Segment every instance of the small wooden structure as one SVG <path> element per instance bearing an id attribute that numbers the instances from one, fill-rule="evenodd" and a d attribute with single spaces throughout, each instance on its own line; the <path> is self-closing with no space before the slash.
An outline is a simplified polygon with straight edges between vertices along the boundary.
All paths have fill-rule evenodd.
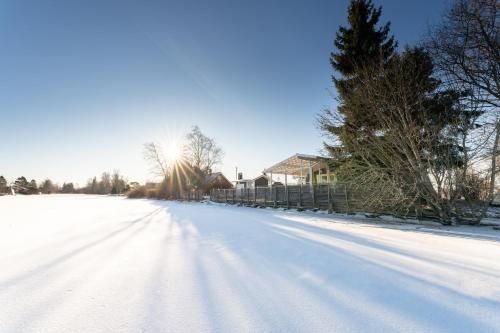
<path id="1" fill-rule="evenodd" d="M 236 203 L 254 206 L 286 207 L 287 208 L 296 207 L 300 209 L 321 209 L 349 211 L 349 205 L 346 200 L 346 187 L 342 185 L 334 186 L 335 178 L 330 169 L 331 159 L 325 157 L 302 154 L 296 154 L 264 170 L 263 175 L 255 178 L 249 186 L 237 186 L 232 190 L 212 190 L 211 199 L 217 202 Z M 284 183 L 272 181 L 274 175 L 284 175 Z M 289 184 L 288 180 L 290 176 L 294 178 L 297 184 Z"/>
<path id="2" fill-rule="evenodd" d="M 300 185 L 309 184 L 311 188 L 313 185 L 326 184 L 333 184 L 335 180 L 334 174 L 332 173 L 330 165 L 333 159 L 326 157 L 302 154 L 296 154 L 264 170 L 264 173 L 269 176 L 272 184 L 273 175 L 278 175 L 276 174 L 284 175 L 285 185 L 288 185 L 288 176 L 291 176 L 297 180 Z"/>
<path id="3" fill-rule="evenodd" d="M 220 172 L 215 172 L 205 176 L 205 183 L 203 187 L 203 191 L 205 194 L 209 194 L 213 189 L 231 189 L 233 188 L 233 184 Z"/>
<path id="4" fill-rule="evenodd" d="M 253 183 L 254 187 L 264 187 L 272 185 L 271 184 L 271 182 L 270 178 L 263 174 L 253 179 Z"/>

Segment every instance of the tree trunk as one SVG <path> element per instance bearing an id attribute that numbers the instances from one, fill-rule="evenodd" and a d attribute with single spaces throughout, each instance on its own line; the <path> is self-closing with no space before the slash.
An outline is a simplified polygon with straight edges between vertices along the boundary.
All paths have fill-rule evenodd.
<path id="1" fill-rule="evenodd" d="M 495 197 L 495 190 L 496 170 L 497 166 L 496 165 L 496 158 L 498 154 L 498 149 L 500 138 L 500 120 L 497 118 L 495 129 L 495 137 L 492 151 L 491 156 L 491 171 L 489 188 L 488 195 L 484 202 L 479 215 L 476 221 L 477 225 L 484 218 L 486 214 L 488 209 Z"/>

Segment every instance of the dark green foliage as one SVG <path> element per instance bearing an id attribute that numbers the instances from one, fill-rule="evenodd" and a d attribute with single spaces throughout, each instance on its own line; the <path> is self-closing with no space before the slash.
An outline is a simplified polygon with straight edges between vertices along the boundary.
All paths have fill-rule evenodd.
<path id="1" fill-rule="evenodd" d="M 50 179 L 46 179 L 42 184 L 40 187 L 40 191 L 45 194 L 49 194 L 53 193 L 57 191 L 57 188 Z"/>
<path id="2" fill-rule="evenodd" d="M 345 77 L 353 76 L 359 67 L 368 64 L 372 65 L 376 63 L 382 58 L 385 62 L 392 56 L 397 45 L 393 37 L 389 35 L 390 27 L 390 23 L 387 23 L 381 27 L 377 27 L 381 13 L 381 7 L 375 9 L 371 0 L 352 0 L 348 10 L 348 27 L 341 26 L 336 34 L 335 45 L 338 52 L 331 52 L 330 61 L 333 68 L 335 70 Z M 336 85 L 346 81 L 333 77 L 333 80 Z"/>
<path id="3" fill-rule="evenodd" d="M 29 194 L 28 187 L 29 183 L 28 182 L 24 176 L 17 178 L 13 186 L 16 193 L 23 194 Z"/>
<path id="4" fill-rule="evenodd" d="M 98 188 L 98 183 L 96 177 L 94 177 L 91 182 L 87 189 L 88 189 L 89 193 L 93 194 L 97 194 Z"/>
<path id="5" fill-rule="evenodd" d="M 28 187 L 28 193 L 31 194 L 38 194 L 39 192 L 39 190 L 36 181 L 33 179 L 29 182 Z"/>
<path id="6" fill-rule="evenodd" d="M 3 194 L 8 193 L 8 188 L 6 179 L 2 176 L 0 176 L 0 194 Z"/>
<path id="7" fill-rule="evenodd" d="M 335 42 L 336 52 L 332 52 L 330 56 L 331 67 L 342 77 L 331 77 L 337 90 L 339 103 L 338 114 L 342 119 L 326 124 L 322 121 L 320 125 L 323 130 L 339 139 L 345 150 L 349 151 L 348 141 L 357 136 L 357 132 L 367 127 L 373 127 L 373 119 L 367 116 L 364 105 L 360 102 L 350 99 L 349 95 L 357 88 L 355 80 L 356 72 L 365 67 L 385 65 L 393 55 L 397 44 L 390 34 L 389 22 L 382 26 L 378 26 L 381 14 L 381 8 L 375 8 L 371 0 L 352 0 L 348 10 L 348 27 L 341 26 L 337 32 Z M 337 149 L 327 145 L 327 149 L 332 152 Z"/>
<path id="8" fill-rule="evenodd" d="M 65 194 L 72 193 L 76 193 L 73 183 L 64 183 L 61 189 L 61 193 L 67 193 Z"/>

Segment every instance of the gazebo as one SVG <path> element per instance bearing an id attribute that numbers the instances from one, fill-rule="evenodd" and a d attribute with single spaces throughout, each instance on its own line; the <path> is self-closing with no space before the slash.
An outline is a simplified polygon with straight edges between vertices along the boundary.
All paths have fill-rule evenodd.
<path id="1" fill-rule="evenodd" d="M 326 157 L 303 154 L 296 154 L 264 170 L 265 174 L 270 176 L 271 184 L 273 175 L 279 174 L 285 176 L 285 185 L 287 185 L 287 177 L 292 176 L 299 180 L 300 184 L 308 184 L 312 186 L 315 184 L 330 184 L 333 179 L 328 162 L 332 159 Z"/>

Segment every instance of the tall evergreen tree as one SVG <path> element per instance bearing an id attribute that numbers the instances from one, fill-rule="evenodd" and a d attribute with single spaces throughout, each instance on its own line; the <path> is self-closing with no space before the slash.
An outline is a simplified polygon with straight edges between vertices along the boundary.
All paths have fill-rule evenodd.
<path id="1" fill-rule="evenodd" d="M 13 185 L 13 188 L 16 193 L 24 194 L 28 194 L 28 186 L 29 184 L 27 180 L 24 176 L 23 176 L 16 179 Z"/>
<path id="2" fill-rule="evenodd" d="M 362 104 L 352 102 L 348 95 L 356 89 L 355 79 L 357 73 L 362 67 L 384 65 L 393 55 L 398 44 L 390 34 L 390 23 L 380 26 L 381 7 L 375 8 L 371 0 L 351 0 L 348 10 L 348 27 L 340 26 L 336 34 L 335 44 L 336 50 L 330 54 L 330 63 L 333 68 L 341 77 L 331 76 L 338 93 L 339 106 L 336 113 L 337 117 L 336 121 L 332 121 L 333 113 L 327 112 L 320 121 L 321 128 L 341 141 L 345 149 L 349 150 L 348 141 L 360 134 L 359 132 L 373 125 L 371 119 L 367 117 Z M 327 145 L 327 149 L 334 153 L 335 148 Z"/>
<path id="3" fill-rule="evenodd" d="M 37 194 L 39 191 L 36 181 L 33 178 L 29 183 L 27 187 L 28 187 L 28 193 L 31 194 Z"/>
<path id="4" fill-rule="evenodd" d="M 6 193 L 7 191 L 7 183 L 6 179 L 2 176 L 0 176 L 0 193 Z"/>
<path id="5" fill-rule="evenodd" d="M 55 191 L 55 187 L 53 183 L 50 179 L 46 179 L 42 184 L 40 187 L 41 192 L 45 194 L 50 194 L 54 192 Z"/>
<path id="6" fill-rule="evenodd" d="M 98 192 L 98 183 L 96 178 L 95 176 L 92 180 L 91 184 L 90 185 L 90 193 L 93 194 L 97 194 Z"/>
<path id="7" fill-rule="evenodd" d="M 61 193 L 75 193 L 74 183 L 64 183 L 61 189 Z"/>

